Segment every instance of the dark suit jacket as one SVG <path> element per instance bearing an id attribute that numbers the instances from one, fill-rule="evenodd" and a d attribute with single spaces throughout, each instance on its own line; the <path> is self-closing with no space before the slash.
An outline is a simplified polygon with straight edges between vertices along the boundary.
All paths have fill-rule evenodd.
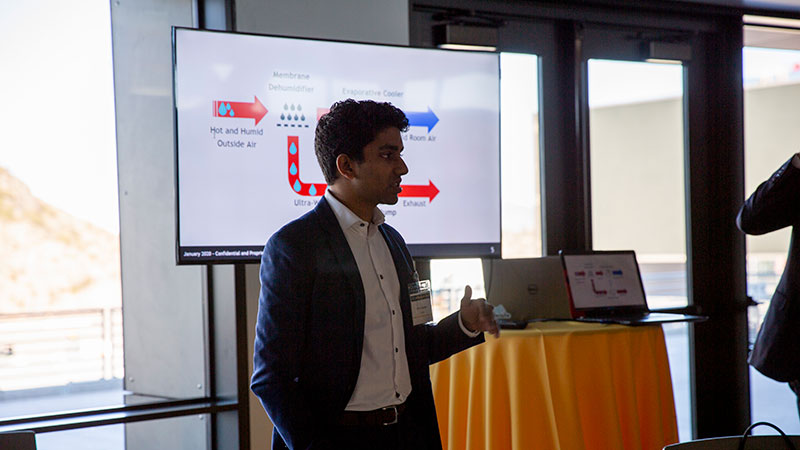
<path id="1" fill-rule="evenodd" d="M 737 218 L 737 225 L 744 233 L 759 235 L 790 226 L 792 227 L 792 236 L 786 266 L 772 299 L 749 359 L 750 364 L 766 376 L 779 381 L 788 381 L 800 379 L 800 235 L 800 169 L 793 166 L 790 159 L 778 169 L 769 179 L 762 183 L 743 205 Z"/>
<path id="2" fill-rule="evenodd" d="M 356 263 L 345 237 L 327 201 L 323 198 L 313 210 L 285 226 L 273 235 L 265 246 L 260 269 L 261 286 L 254 352 L 254 369 L 250 386 L 274 423 L 273 448 L 283 448 L 284 444 L 293 449 L 317 448 L 321 446 L 350 399 L 358 377 L 364 335 L 365 303 L 364 289 Z M 459 329 L 457 312 L 434 325 L 412 326 L 408 288 L 413 272 L 412 259 L 400 234 L 385 223 L 379 228 L 392 254 L 401 288 L 401 307 L 404 321 L 405 343 L 411 381 L 413 403 L 404 414 L 420 422 L 422 435 L 428 448 L 440 448 L 441 444 L 434 406 L 428 365 L 483 341 L 483 336 L 469 338 Z"/>

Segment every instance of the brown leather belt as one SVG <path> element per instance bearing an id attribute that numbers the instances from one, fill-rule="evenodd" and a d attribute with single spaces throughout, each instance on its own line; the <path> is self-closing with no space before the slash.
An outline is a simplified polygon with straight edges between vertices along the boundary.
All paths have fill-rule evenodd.
<path id="1" fill-rule="evenodd" d="M 384 426 L 396 424 L 401 414 L 405 411 L 406 407 L 405 403 L 397 405 L 394 405 L 370 411 L 344 411 L 341 415 L 338 422 L 343 426 Z"/>

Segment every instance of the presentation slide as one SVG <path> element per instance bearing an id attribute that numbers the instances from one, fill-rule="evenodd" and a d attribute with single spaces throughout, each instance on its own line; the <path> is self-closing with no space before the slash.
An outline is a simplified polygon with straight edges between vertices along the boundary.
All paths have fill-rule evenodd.
<path id="1" fill-rule="evenodd" d="M 645 300 L 641 285 L 639 272 L 635 258 L 632 254 L 621 253 L 615 254 L 564 255 L 564 261 L 573 302 L 576 309 L 599 308 L 615 306 L 645 305 Z"/>
<path id="2" fill-rule="evenodd" d="M 334 102 L 349 98 L 390 102 L 405 112 L 411 124 L 404 136 L 404 158 L 410 171 L 403 179 L 397 205 L 380 205 L 388 223 L 399 230 L 417 257 L 455 246 L 476 256 L 491 255 L 500 251 L 499 55 L 490 53 L 462 52 L 202 31 L 176 28 L 174 38 L 174 81 L 177 131 L 178 263 L 259 259 L 266 240 L 283 225 L 315 207 L 327 187 L 314 152 L 314 132 L 317 121 Z"/>

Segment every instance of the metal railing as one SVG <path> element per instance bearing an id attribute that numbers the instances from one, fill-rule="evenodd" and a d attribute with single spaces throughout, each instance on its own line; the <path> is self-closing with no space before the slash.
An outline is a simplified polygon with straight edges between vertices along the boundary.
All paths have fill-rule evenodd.
<path id="1" fill-rule="evenodd" d="M 123 340 L 121 307 L 113 307 L 30 313 L 0 314 L 0 391 L 8 391 L 66 385 L 72 383 L 124 377 L 123 360 Z"/>

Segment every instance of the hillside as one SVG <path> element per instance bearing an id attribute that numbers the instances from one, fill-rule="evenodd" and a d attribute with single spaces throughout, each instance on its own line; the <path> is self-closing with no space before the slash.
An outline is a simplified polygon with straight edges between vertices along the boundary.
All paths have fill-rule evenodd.
<path id="1" fill-rule="evenodd" d="M 76 218 L 34 197 L 27 186 L 0 166 L 0 286 L 0 313 L 10 313 L 78 309 L 119 305 L 121 296 L 119 258 L 119 237 L 85 221 Z"/>

